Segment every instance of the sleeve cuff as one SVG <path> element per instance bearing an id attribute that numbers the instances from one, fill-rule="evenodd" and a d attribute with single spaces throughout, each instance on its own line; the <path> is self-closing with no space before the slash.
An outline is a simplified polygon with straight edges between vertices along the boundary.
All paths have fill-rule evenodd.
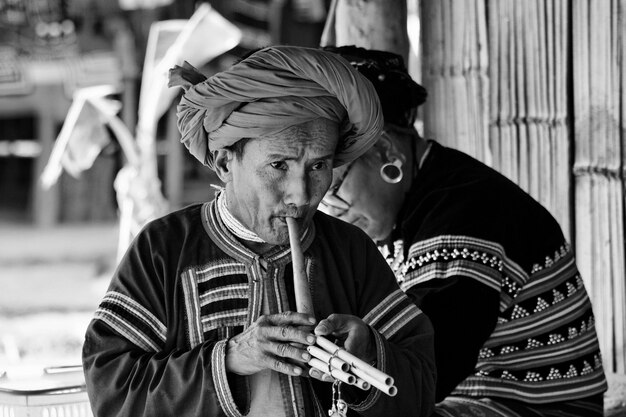
<path id="1" fill-rule="evenodd" d="M 377 361 L 376 368 L 386 373 L 386 358 L 384 341 L 380 333 L 370 326 L 371 331 L 374 336 L 376 347 Z M 372 386 L 368 395 L 362 402 L 355 404 L 349 404 L 350 408 L 357 412 L 363 412 L 372 407 L 381 396 L 381 391 Z"/>
<path id="2" fill-rule="evenodd" d="M 243 416 L 237 407 L 229 385 L 225 364 L 225 357 L 228 340 L 223 340 L 216 343 L 211 354 L 211 368 L 213 381 L 215 389 L 220 405 L 226 416 L 233 417 L 241 417 Z"/>

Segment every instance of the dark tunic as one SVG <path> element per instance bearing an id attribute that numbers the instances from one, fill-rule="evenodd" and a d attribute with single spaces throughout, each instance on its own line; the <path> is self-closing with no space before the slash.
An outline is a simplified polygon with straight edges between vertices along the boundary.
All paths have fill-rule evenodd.
<path id="1" fill-rule="evenodd" d="M 87 331 L 83 356 L 88 392 L 95 416 L 177 416 L 238 416 L 247 413 L 249 405 L 248 378 L 229 374 L 225 369 L 225 349 L 228 338 L 241 332 L 261 315 L 264 293 L 271 312 L 294 311 L 291 259 L 289 247 L 277 247 L 262 257 L 248 250 L 224 227 L 213 202 L 186 208 L 150 223 L 135 240 L 119 266 L 108 291 Z M 363 318 L 373 329 L 377 347 L 377 367 L 395 378 L 399 394 L 391 398 L 374 389 L 367 393 L 343 388 L 353 410 L 360 415 L 400 415 L 427 416 L 433 408 L 435 384 L 432 331 L 429 321 L 399 288 L 394 276 L 375 246 L 360 230 L 318 212 L 302 241 L 317 319 L 324 318 L 333 313 L 351 314 Z M 330 405 L 331 385 L 302 377 L 279 375 L 286 416 L 325 416 Z"/>
<path id="2" fill-rule="evenodd" d="M 434 326 L 437 372 L 437 401 L 451 395 L 474 398 L 489 397 L 538 404 L 572 401 L 591 396 L 600 401 L 606 385 L 590 301 L 576 267 L 572 250 L 565 240 L 559 225 L 549 212 L 516 185 L 494 170 L 467 155 L 432 142 L 432 146 L 402 209 L 392 237 L 400 258 L 389 257 L 402 288 L 430 318 Z"/>

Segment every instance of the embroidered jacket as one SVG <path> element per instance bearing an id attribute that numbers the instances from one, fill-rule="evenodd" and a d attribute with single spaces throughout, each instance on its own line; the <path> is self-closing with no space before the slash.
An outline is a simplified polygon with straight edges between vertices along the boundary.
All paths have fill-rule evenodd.
<path id="1" fill-rule="evenodd" d="M 430 318 L 434 326 L 437 369 L 437 402 L 450 394 L 477 397 L 498 397 L 538 404 L 573 400 L 600 394 L 607 390 L 590 301 L 576 267 L 574 257 L 555 219 L 538 203 L 516 185 L 500 174 L 467 155 L 432 142 L 431 150 L 401 211 L 394 236 L 396 259 L 388 258 L 403 289 Z"/>
<path id="2" fill-rule="evenodd" d="M 87 331 L 83 354 L 83 360 L 89 396 L 95 416 L 238 416 L 247 414 L 250 400 L 247 379 L 225 371 L 225 349 L 228 338 L 241 332 L 261 315 L 264 291 L 272 313 L 294 310 L 291 260 L 289 247 L 278 247 L 261 257 L 240 244 L 224 226 L 212 203 L 188 207 L 149 224 L 136 239 L 120 264 L 110 286 Z M 369 416 L 382 414 L 428 416 L 434 404 L 434 369 L 432 328 L 428 320 L 400 289 L 393 274 L 373 243 L 360 230 L 318 212 L 302 241 L 316 315 L 319 320 L 333 313 L 357 315 L 372 327 L 376 340 L 377 367 L 395 378 L 399 393 L 394 399 L 374 390 L 358 395 L 352 392 L 351 412 Z M 330 405 L 331 391 L 329 384 L 302 377 L 279 376 L 286 416 L 325 416 Z M 350 389 L 342 389 L 349 398 Z M 266 268 L 262 274 L 261 260 Z"/>

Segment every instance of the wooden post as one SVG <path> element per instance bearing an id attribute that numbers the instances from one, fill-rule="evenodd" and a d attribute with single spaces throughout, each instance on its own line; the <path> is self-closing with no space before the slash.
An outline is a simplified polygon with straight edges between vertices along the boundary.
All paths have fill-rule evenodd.
<path id="1" fill-rule="evenodd" d="M 321 42 L 323 46 L 329 45 L 336 46 L 354 45 L 370 49 L 381 50 L 400 54 L 408 64 L 409 43 L 406 25 L 407 21 L 407 9 L 406 0 L 333 0 L 330 9 L 327 24 Z"/>
<path id="2" fill-rule="evenodd" d="M 52 150 L 56 136 L 55 109 L 40 103 L 56 103 L 56 107 L 63 108 L 64 104 L 59 102 L 59 93 L 60 89 L 56 86 L 50 85 L 43 85 L 38 87 L 38 103 L 36 110 L 36 127 L 37 137 L 40 142 L 41 147 L 41 151 L 40 155 L 36 157 L 33 169 L 32 210 L 34 223 L 40 227 L 48 227 L 53 226 L 59 221 L 60 215 L 60 187 L 56 184 L 46 190 L 41 186 L 40 177 L 43 170 Z"/>
<path id="3" fill-rule="evenodd" d="M 575 208 L 576 242 L 578 265 L 593 303 L 598 333 L 606 371 L 624 375 L 626 371 L 626 270 L 624 238 L 626 226 L 624 222 L 624 164 L 626 160 L 624 153 L 624 103 L 626 99 L 624 84 L 625 74 L 624 59 L 626 55 L 623 41 L 626 37 L 626 31 L 623 24 L 624 10 L 607 1 L 596 1 L 586 0 L 573 3 L 572 18 L 573 32 L 574 137 L 575 141 L 574 166 L 576 204 Z"/>

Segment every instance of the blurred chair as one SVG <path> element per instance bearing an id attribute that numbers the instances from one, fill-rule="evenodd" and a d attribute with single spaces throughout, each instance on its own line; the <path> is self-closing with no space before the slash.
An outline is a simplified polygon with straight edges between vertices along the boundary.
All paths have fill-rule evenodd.
<path id="1" fill-rule="evenodd" d="M 22 377 L 18 378 L 4 377 L 0 379 L 0 417 L 51 417 L 55 416 L 74 417 L 93 417 L 87 395 L 82 369 L 79 365 L 70 367 L 45 368 L 41 376 L 26 378 Z"/>

